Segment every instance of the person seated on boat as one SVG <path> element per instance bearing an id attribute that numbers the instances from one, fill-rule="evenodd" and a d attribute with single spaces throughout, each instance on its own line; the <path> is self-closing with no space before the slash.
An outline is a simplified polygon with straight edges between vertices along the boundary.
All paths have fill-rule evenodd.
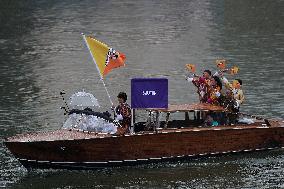
<path id="1" fill-rule="evenodd" d="M 216 117 L 214 113 L 213 112 L 209 112 L 206 116 L 206 119 L 204 121 L 204 125 L 207 126 L 218 126 L 219 124 L 219 123 L 216 119 Z"/>
<path id="2" fill-rule="evenodd" d="M 124 92 L 120 92 L 117 97 L 118 98 L 118 102 L 119 104 L 114 109 L 115 115 L 115 119 L 120 122 L 121 127 L 118 128 L 117 134 L 120 135 L 126 134 L 130 132 L 131 120 L 131 110 L 130 106 L 126 103 L 127 99 L 127 94 Z"/>
<path id="3" fill-rule="evenodd" d="M 201 103 L 206 103 L 209 97 L 209 88 L 211 81 L 211 71 L 209 70 L 204 70 L 203 75 L 204 76 L 200 77 L 195 75 L 194 76 L 193 78 L 189 77 L 185 78 L 188 80 L 186 81 L 191 81 L 197 88 L 197 92 L 199 96 L 199 99 Z"/>

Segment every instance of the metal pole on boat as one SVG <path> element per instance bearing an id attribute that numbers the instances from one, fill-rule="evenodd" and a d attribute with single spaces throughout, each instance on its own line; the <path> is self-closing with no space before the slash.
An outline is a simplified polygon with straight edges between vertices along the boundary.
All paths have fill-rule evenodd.
<path id="1" fill-rule="evenodd" d="M 95 59 L 92 54 L 89 46 L 86 39 L 85 34 L 82 33 L 83 38 L 86 45 L 95 64 L 98 72 L 100 76 L 101 79 L 100 79 L 102 82 L 108 97 L 110 101 L 112 107 L 114 105 L 112 101 L 109 93 L 105 84 L 102 76 L 100 72 L 97 64 Z"/>
<path id="2" fill-rule="evenodd" d="M 61 107 L 63 110 L 64 108 L 67 114 L 70 110 L 68 105 L 63 95 L 66 94 L 64 91 L 60 91 L 60 94 L 67 109 L 67 111 L 65 108 Z"/>
<path id="3" fill-rule="evenodd" d="M 131 133 L 134 133 L 135 127 L 134 129 L 135 119 L 135 109 L 131 109 L 131 116 L 132 114 L 131 119 Z"/>
<path id="4" fill-rule="evenodd" d="M 156 111 L 156 118 L 155 123 L 156 121 L 155 125 L 156 131 L 158 127 L 159 129 L 160 125 L 160 112 L 158 111 Z"/>

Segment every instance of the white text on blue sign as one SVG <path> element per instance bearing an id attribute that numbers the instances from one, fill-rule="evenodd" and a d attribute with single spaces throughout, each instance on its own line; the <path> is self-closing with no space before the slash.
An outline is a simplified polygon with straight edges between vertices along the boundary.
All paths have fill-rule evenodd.
<path id="1" fill-rule="evenodd" d="M 143 96 L 155 96 L 157 94 L 156 91 L 143 91 Z"/>

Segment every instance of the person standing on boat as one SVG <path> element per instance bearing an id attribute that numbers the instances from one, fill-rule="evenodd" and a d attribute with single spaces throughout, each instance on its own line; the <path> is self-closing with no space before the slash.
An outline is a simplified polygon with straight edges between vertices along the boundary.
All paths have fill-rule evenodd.
<path id="1" fill-rule="evenodd" d="M 120 122 L 121 127 L 119 128 L 117 133 L 121 135 L 125 134 L 130 132 L 131 120 L 131 110 L 130 106 L 126 103 L 127 99 L 127 94 L 124 92 L 120 92 L 117 97 L 118 99 L 118 106 L 114 108 L 115 115 L 115 119 Z"/>
<path id="2" fill-rule="evenodd" d="M 209 98 L 208 98 L 206 103 L 212 104 L 215 105 L 220 105 L 221 103 L 222 95 L 221 91 L 222 89 L 222 83 L 219 77 L 217 76 L 213 76 L 210 83 L 209 90 Z"/>
<path id="3" fill-rule="evenodd" d="M 211 71 L 209 70 L 204 70 L 202 78 L 195 75 L 194 76 L 193 78 L 187 77 L 187 81 L 191 81 L 197 88 L 197 92 L 199 95 L 199 99 L 201 103 L 206 103 L 210 96 L 209 92 L 211 83 Z"/>
<path id="4" fill-rule="evenodd" d="M 235 79 L 231 84 L 226 77 L 225 78 L 223 72 L 216 72 L 213 76 L 213 77 L 216 76 L 220 77 L 221 81 L 225 84 L 224 85 L 229 91 L 226 92 L 227 96 L 225 97 L 229 98 L 233 98 L 233 99 L 235 102 L 235 108 L 238 109 L 239 109 L 240 105 L 244 102 L 245 98 L 242 88 L 242 80 L 240 79 Z"/>
<path id="5" fill-rule="evenodd" d="M 244 102 L 245 97 L 243 91 L 241 87 L 242 87 L 242 81 L 241 79 L 237 79 L 233 80 L 232 84 L 224 77 L 221 78 L 225 85 L 227 89 L 228 89 L 232 92 L 233 96 L 234 99 L 236 103 L 235 108 L 238 109 L 239 109 L 240 105 Z"/>
<path id="6" fill-rule="evenodd" d="M 228 110 L 232 113 L 228 113 L 228 115 L 227 115 L 229 120 L 228 120 L 230 124 L 234 124 L 237 122 L 239 109 L 241 104 L 244 102 L 245 98 L 242 88 L 242 80 L 240 79 L 236 79 L 231 83 L 224 77 L 222 75 L 221 79 L 224 83 L 226 88 L 228 89 L 226 99 L 227 99 L 225 103 L 226 109 L 228 106 Z"/>

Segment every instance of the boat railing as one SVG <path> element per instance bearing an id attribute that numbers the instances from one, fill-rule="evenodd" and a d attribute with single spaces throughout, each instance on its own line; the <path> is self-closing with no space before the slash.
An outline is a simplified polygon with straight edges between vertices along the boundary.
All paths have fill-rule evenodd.
<path id="1" fill-rule="evenodd" d="M 204 125 L 205 119 L 204 115 L 210 114 L 211 113 L 224 116 L 231 115 L 235 116 L 238 120 L 234 123 L 229 122 L 227 117 L 223 118 L 226 120 L 216 125 L 211 126 L 242 126 L 251 125 L 257 122 L 262 124 L 259 125 L 271 126 L 271 121 L 264 118 L 260 116 L 255 116 L 250 114 L 239 112 L 229 112 L 219 107 L 214 106 L 210 106 L 201 104 L 188 105 L 184 104 L 185 105 L 173 105 L 166 109 L 145 109 L 148 113 L 148 117 L 146 121 L 138 122 L 133 121 L 134 132 L 138 132 L 143 130 L 150 131 L 150 130 L 155 131 L 160 128 L 164 129 L 177 128 L 185 128 L 204 127 L 208 127 L 208 125 Z M 176 119 L 172 116 L 177 113 L 185 114 L 182 119 Z"/>

